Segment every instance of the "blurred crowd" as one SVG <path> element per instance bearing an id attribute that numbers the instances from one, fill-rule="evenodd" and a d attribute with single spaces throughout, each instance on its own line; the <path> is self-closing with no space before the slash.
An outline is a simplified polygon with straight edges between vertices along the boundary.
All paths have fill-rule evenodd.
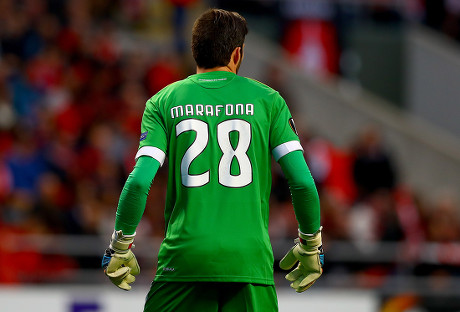
<path id="1" fill-rule="evenodd" d="M 105 1 L 1 0 L 0 5 L 0 234 L 7 242 L 15 234 L 106 234 L 112 231 L 119 194 L 127 176 L 132 169 L 137 148 L 142 114 L 146 100 L 166 85 L 188 75 L 187 65 L 182 65 L 180 57 L 172 57 L 161 52 L 149 54 L 136 49 L 123 48 L 116 35 L 120 31 L 144 31 L 148 37 L 147 29 L 167 32 L 172 30 L 168 19 L 165 27 L 150 24 L 149 4 L 152 12 L 169 12 L 168 16 L 173 20 L 176 8 L 196 1 L 164 1 L 160 3 L 149 3 L 145 1 Z M 17 271 L 35 270 L 46 259 L 33 252 L 33 245 L 30 252 L 1 258 L 0 281 L 17 281 L 28 277 L 16 275 Z M 57 271 L 59 267 L 78 266 L 72 259 L 53 261 L 47 258 L 47 267 L 55 265 Z M 155 226 L 151 233 L 162 236 L 161 218 L 154 218 Z M 162 199 L 163 183 L 158 182 L 152 192 Z M 9 248 L 8 244 L 2 244 L 0 250 Z"/>
<path id="2" fill-rule="evenodd" d="M 193 73 L 193 66 L 189 61 L 183 31 L 188 12 L 207 6 L 203 1 L 172 0 L 166 1 L 60 0 L 0 0 L 0 236 L 3 242 L 0 246 L 2 254 L 16 242 L 15 234 L 107 235 L 112 232 L 118 198 L 126 178 L 133 167 L 140 133 L 140 124 L 145 102 L 152 95 L 168 84 Z M 349 241 L 364 250 L 381 241 L 408 242 L 417 247 L 424 242 L 454 242 L 460 239 L 459 205 L 453 193 L 445 192 L 434 198 L 415 193 L 409 186 L 398 183 L 398 166 L 378 128 L 368 124 L 347 148 L 335 146 L 327 140 L 311 133 L 301 133 L 306 158 L 320 193 L 325 241 Z M 29 274 L 39 267 L 44 276 L 51 266 L 54 276 L 60 270 L 82 266 L 81 262 L 71 257 L 41 255 L 33 250 L 33 246 L 24 246 L 14 257 L 0 257 L 0 282 L 40 281 L 40 276 Z M 274 240 L 295 237 L 297 229 L 288 187 L 278 165 L 274 164 L 270 233 Z M 163 210 L 166 182 L 166 170 L 162 167 L 153 183 L 144 216 L 137 235 L 163 237 Z M 119 34 L 127 32 L 162 43 L 166 33 L 176 38 L 167 48 L 143 50 L 132 46 Z M 253 5 L 262 5 L 263 1 L 252 1 Z"/>

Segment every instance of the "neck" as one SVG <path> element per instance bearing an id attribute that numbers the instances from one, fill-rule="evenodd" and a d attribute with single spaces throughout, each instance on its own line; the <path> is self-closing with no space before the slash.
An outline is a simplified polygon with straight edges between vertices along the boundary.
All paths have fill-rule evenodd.
<path id="1" fill-rule="evenodd" d="M 207 68 L 203 68 L 197 67 L 197 71 L 196 69 L 197 74 L 210 72 L 217 71 L 224 71 L 236 73 L 234 70 L 233 70 L 228 66 L 219 66 L 221 67 Z"/>

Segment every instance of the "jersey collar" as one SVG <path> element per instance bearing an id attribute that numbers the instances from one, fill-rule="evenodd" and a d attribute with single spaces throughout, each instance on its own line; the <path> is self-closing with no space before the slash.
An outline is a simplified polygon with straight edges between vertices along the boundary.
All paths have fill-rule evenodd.
<path id="1" fill-rule="evenodd" d="M 216 88 L 220 88 L 226 85 L 232 81 L 237 75 L 231 72 L 223 71 L 214 71 L 210 72 L 197 74 L 192 75 L 187 78 L 191 80 L 204 88 L 212 89 Z"/>

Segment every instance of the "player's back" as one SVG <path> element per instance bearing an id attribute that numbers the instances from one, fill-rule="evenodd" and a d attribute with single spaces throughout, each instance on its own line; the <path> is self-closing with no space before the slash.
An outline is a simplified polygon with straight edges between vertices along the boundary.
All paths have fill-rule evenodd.
<path id="1" fill-rule="evenodd" d="M 296 134 L 289 127 L 290 114 L 283 100 L 276 91 L 258 82 L 227 72 L 220 71 L 193 75 L 162 90 L 148 102 L 146 111 L 150 110 L 152 123 L 159 123 L 164 133 L 164 138 L 158 138 L 154 145 L 168 154 L 169 166 L 168 193 L 165 211 L 166 227 L 165 239 L 160 249 L 157 280 L 181 281 L 190 280 L 247 282 L 273 284 L 273 258 L 268 233 L 268 204 L 271 185 L 271 151 L 279 145 L 297 139 Z"/>

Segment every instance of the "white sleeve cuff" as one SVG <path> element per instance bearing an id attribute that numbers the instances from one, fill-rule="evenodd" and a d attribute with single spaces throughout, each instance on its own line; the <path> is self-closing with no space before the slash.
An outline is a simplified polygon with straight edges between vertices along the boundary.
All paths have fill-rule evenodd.
<path id="1" fill-rule="evenodd" d="M 136 154 L 135 159 L 137 160 L 139 157 L 144 156 L 148 156 L 153 158 L 157 160 L 160 164 L 162 166 L 164 162 L 166 155 L 162 150 L 156 147 L 150 146 L 144 146 L 140 148 Z"/>
<path id="2" fill-rule="evenodd" d="M 289 153 L 293 151 L 299 150 L 303 151 L 303 149 L 299 141 L 290 141 L 281 144 L 274 148 L 272 151 L 273 156 L 277 162 L 281 157 L 282 157 Z"/>

